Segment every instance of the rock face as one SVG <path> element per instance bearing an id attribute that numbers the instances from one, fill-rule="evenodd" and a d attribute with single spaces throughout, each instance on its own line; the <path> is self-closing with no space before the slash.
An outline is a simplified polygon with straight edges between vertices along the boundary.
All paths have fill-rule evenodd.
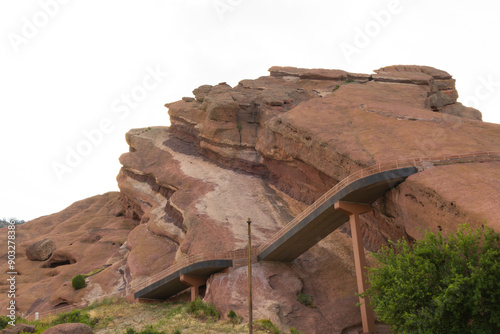
<path id="1" fill-rule="evenodd" d="M 59 246 L 41 264 L 21 255 L 15 261 L 21 274 L 17 302 L 20 313 L 48 310 L 61 305 L 81 303 L 111 293 L 131 294 L 135 284 L 189 256 L 214 251 L 242 250 L 247 244 L 247 218 L 252 217 L 252 243 L 256 248 L 339 181 L 357 170 L 392 159 L 500 150 L 500 125 L 482 122 L 480 112 L 457 103 L 458 94 L 451 74 L 430 67 L 397 65 L 381 68 L 373 74 L 362 74 L 336 70 L 271 67 L 269 76 L 243 81 L 233 88 L 226 84 L 200 86 L 193 91 L 193 96 L 168 104 L 171 126 L 130 130 L 125 137 L 131 149 L 120 157 L 122 168 L 117 177 L 120 193 L 111 193 L 83 200 L 58 213 L 26 223 L 17 233 L 27 249 L 42 235 Z M 345 224 L 291 263 L 254 263 L 254 309 L 256 318 L 269 318 L 285 330 L 291 326 L 308 333 L 340 333 L 353 330 L 361 321 L 355 293 L 357 288 L 349 226 Z M 373 211 L 361 216 L 364 245 L 367 250 L 376 251 L 389 240 L 420 238 L 424 229 L 447 233 L 465 221 L 477 227 L 486 222 L 500 232 L 498 203 L 500 188 L 500 162 L 485 162 L 433 167 L 412 176 L 372 204 Z M 215 274 L 208 281 L 205 297 L 226 315 L 231 308 L 239 315 L 246 317 L 247 268 L 237 266 L 224 273 Z M 88 273 L 97 269 L 104 269 L 89 279 L 86 289 L 73 291 L 70 280 L 74 275 Z M 299 293 L 313 295 L 315 308 L 306 307 L 296 300 Z M 6 297 L 7 285 L 0 282 L 0 291 Z M 8 301 L 0 298 L 1 307 Z"/>
<path id="2" fill-rule="evenodd" d="M 37 312 L 41 314 L 56 307 L 79 303 L 100 296 L 121 291 L 125 293 L 129 274 L 126 268 L 126 259 L 129 252 L 124 246 L 130 233 L 138 223 L 124 217 L 124 211 L 120 202 L 119 193 L 113 192 L 76 202 L 61 212 L 29 221 L 15 231 L 19 250 L 16 257 L 16 269 L 19 274 L 16 281 L 16 306 L 20 315 Z M 42 262 L 29 260 L 23 249 L 31 246 L 41 236 L 51 239 L 58 247 L 49 258 Z M 86 288 L 76 291 L 71 287 L 71 279 L 78 274 L 87 274 L 98 269 L 104 269 L 94 276 L 89 277 L 90 282 Z M 8 286 L 3 281 L 0 285 L 0 291 L 7 297 Z M 2 296 L 0 303 L 3 308 L 9 300 Z"/>
<path id="3" fill-rule="evenodd" d="M 40 241 L 34 243 L 27 247 L 26 251 L 26 255 L 29 260 L 34 261 L 44 261 L 48 259 L 52 254 L 56 247 L 55 243 L 51 240 L 46 238 Z"/>
<path id="4" fill-rule="evenodd" d="M 63 324 L 52 327 L 43 332 L 45 334 L 92 334 L 93 332 L 91 328 L 87 325 L 80 323 L 66 323 L 68 324 Z"/>

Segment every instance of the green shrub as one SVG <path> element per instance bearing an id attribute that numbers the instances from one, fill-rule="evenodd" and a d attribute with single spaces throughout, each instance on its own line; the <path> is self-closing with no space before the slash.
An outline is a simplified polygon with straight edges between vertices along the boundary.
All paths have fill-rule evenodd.
<path id="1" fill-rule="evenodd" d="M 293 327 L 290 327 L 290 334 L 304 334 L 304 333 L 298 330 Z"/>
<path id="2" fill-rule="evenodd" d="M 212 305 L 204 302 L 198 297 L 196 300 L 190 303 L 187 311 L 195 316 L 195 317 L 203 319 L 207 319 L 218 320 L 220 319 L 220 314 L 218 310 Z"/>
<path id="3" fill-rule="evenodd" d="M 137 334 L 137 331 L 135 329 L 131 328 L 127 328 L 126 330 L 126 334 Z"/>
<path id="4" fill-rule="evenodd" d="M 85 276 L 80 274 L 77 275 L 72 278 L 72 285 L 75 290 L 78 290 L 86 287 Z"/>
<path id="5" fill-rule="evenodd" d="M 10 318 L 9 318 L 5 316 L 0 316 L 0 330 L 4 329 L 8 324 L 10 320 L 11 322 Z"/>
<path id="6" fill-rule="evenodd" d="M 384 248 L 377 254 L 372 254 L 381 264 L 369 270 L 368 278 L 370 286 L 365 295 L 371 299 L 371 303 L 379 319 L 390 325 L 394 333 L 500 333 L 500 236 L 488 227 L 472 230 L 469 225 L 461 225 L 457 231 L 444 237 L 439 233 L 426 232 L 424 239 L 415 243 L 413 247 L 403 240 Z"/>
<path id="7" fill-rule="evenodd" d="M 58 314 L 54 320 L 50 324 L 51 327 L 57 325 L 67 323 L 83 323 L 93 328 L 96 323 L 95 319 L 91 319 L 90 314 L 77 309 L 71 311 Z"/>
<path id="8" fill-rule="evenodd" d="M 280 334 L 280 331 L 278 327 L 272 323 L 270 319 L 262 319 L 254 322 L 254 328 L 258 330 L 261 330 L 266 331 L 273 334 Z"/>
<path id="9" fill-rule="evenodd" d="M 297 296 L 297 301 L 298 301 L 302 304 L 308 307 L 314 307 L 314 296 L 307 294 L 299 293 Z"/>
<path id="10" fill-rule="evenodd" d="M 181 334 L 181 331 L 179 329 L 175 329 L 173 333 L 174 334 Z"/>
<path id="11" fill-rule="evenodd" d="M 243 319 L 242 317 L 237 315 L 234 310 L 231 309 L 227 315 L 227 316 L 232 324 L 235 325 L 239 324 L 241 323 Z"/>

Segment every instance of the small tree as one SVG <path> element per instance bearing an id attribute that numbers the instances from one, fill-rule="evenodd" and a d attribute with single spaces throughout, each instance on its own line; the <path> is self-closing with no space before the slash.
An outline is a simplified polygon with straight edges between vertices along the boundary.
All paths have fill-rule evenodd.
<path id="1" fill-rule="evenodd" d="M 392 243 L 373 256 L 380 262 L 380 266 L 369 269 L 368 279 L 371 286 L 366 292 L 379 319 L 389 324 L 395 333 L 500 333 L 500 238 L 491 228 L 485 227 L 473 231 L 469 225 L 461 225 L 457 232 L 444 237 L 439 233 L 426 232 L 424 239 L 415 243 L 413 247 L 403 240 Z"/>
<path id="2" fill-rule="evenodd" d="M 83 288 L 86 287 L 85 276 L 80 274 L 77 275 L 72 278 L 72 285 L 75 290 L 78 290 Z"/>

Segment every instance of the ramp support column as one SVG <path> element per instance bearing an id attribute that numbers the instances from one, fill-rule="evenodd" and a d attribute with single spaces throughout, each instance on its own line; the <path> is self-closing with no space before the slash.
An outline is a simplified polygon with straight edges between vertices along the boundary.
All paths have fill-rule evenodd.
<path id="1" fill-rule="evenodd" d="M 199 295 L 199 287 L 205 285 L 207 280 L 206 278 L 193 276 L 183 275 L 181 273 L 180 277 L 180 281 L 190 286 L 191 292 L 191 301 L 194 301 Z"/>
<path id="2" fill-rule="evenodd" d="M 371 211 L 370 205 L 338 201 L 340 202 L 335 203 L 335 209 L 349 216 L 352 236 L 356 272 L 358 289 L 358 293 L 364 293 L 368 287 L 368 284 L 366 280 L 366 261 L 364 251 L 362 236 L 359 219 L 360 214 Z M 360 305 L 362 321 L 363 333 L 375 333 L 374 311 L 368 306 L 369 301 L 368 298 L 360 298 Z"/>

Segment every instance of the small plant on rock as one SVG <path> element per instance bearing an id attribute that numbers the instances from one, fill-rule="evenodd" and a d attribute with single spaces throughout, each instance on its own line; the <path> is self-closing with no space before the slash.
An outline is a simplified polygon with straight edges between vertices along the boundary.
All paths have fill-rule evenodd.
<path id="1" fill-rule="evenodd" d="M 74 276 L 72 280 L 72 287 L 76 290 L 78 290 L 86 287 L 85 276 L 80 274 L 75 276 Z"/>
<path id="2" fill-rule="evenodd" d="M 304 334 L 304 333 L 298 330 L 293 327 L 290 327 L 290 334 Z"/>
<path id="3" fill-rule="evenodd" d="M 313 308 L 314 306 L 314 296 L 307 294 L 299 293 L 297 296 L 297 301 L 298 301 L 305 306 Z"/>

